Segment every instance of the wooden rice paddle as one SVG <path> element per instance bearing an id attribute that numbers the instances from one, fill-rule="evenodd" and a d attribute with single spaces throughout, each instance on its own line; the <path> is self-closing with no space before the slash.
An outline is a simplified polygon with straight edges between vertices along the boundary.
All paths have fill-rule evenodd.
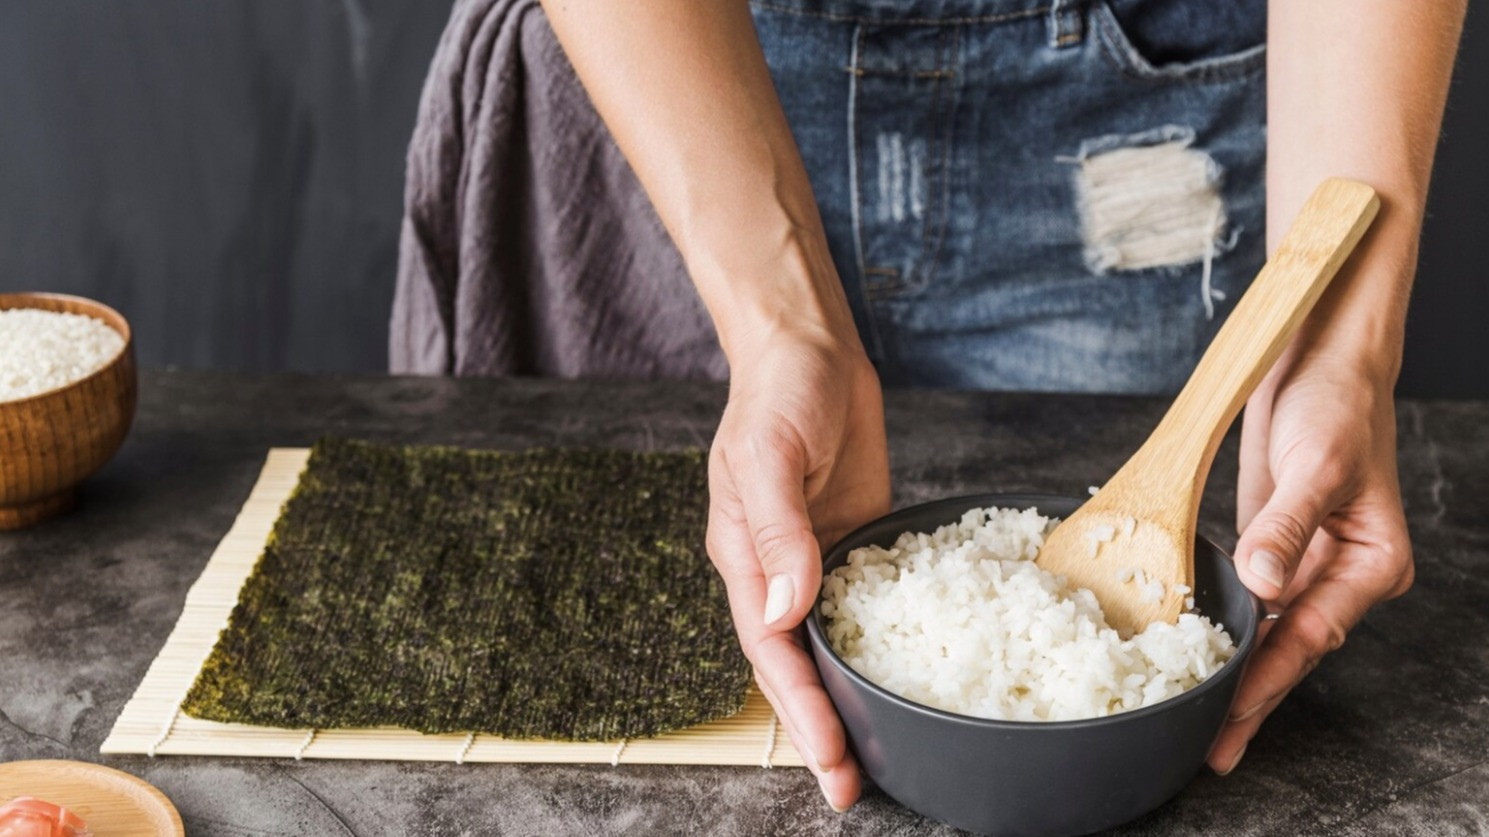
<path id="1" fill-rule="evenodd" d="M 1216 450 L 1227 429 L 1370 225 L 1380 206 L 1374 190 L 1362 183 L 1336 178 L 1323 181 L 1305 204 L 1273 255 L 1232 312 L 1153 434 L 1099 492 L 1053 531 L 1037 558 L 1038 565 L 1094 592 L 1111 626 L 1127 636 L 1159 620 L 1175 622 L 1188 594 L 1176 585 L 1194 588 L 1194 544 L 1200 499 Z M 1145 597 L 1144 579 L 1163 582 L 1160 598 Z"/>

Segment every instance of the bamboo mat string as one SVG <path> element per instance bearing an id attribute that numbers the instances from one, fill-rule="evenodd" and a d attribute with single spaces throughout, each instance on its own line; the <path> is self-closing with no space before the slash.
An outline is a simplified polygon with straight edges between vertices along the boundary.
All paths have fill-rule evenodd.
<path id="1" fill-rule="evenodd" d="M 292 756 L 297 762 L 303 759 L 304 754 L 315 738 L 318 730 L 311 729 L 300 743 Z"/>
<path id="2" fill-rule="evenodd" d="M 776 745 L 778 718 L 772 708 L 767 730 L 767 738 L 764 753 L 762 758 L 761 767 L 765 769 L 772 769 L 774 765 L 772 763 L 772 756 Z"/>
<path id="3" fill-rule="evenodd" d="M 475 732 L 470 732 L 465 738 L 461 746 L 454 759 L 455 764 L 460 765 L 464 764 L 465 757 L 473 746 L 476 734 Z"/>
<path id="4" fill-rule="evenodd" d="M 166 742 L 172 732 L 181 713 L 181 707 L 185 700 L 190 687 L 190 682 L 186 691 L 182 692 L 180 698 L 175 703 L 158 735 L 148 746 L 145 754 L 150 758 L 154 758 L 159 746 Z"/>
<path id="5" fill-rule="evenodd" d="M 622 739 L 612 754 L 610 762 L 612 766 L 619 766 L 621 756 L 625 749 L 628 743 L 626 739 Z"/>

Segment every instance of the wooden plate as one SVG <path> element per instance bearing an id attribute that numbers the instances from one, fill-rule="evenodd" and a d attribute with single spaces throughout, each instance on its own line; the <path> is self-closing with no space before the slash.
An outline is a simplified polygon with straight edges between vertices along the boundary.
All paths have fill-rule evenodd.
<path id="1" fill-rule="evenodd" d="M 37 760 L 0 764 L 0 805 L 17 796 L 29 796 L 62 806 L 81 816 L 95 837 L 161 837 L 165 835 L 184 837 L 184 829 L 179 814 L 163 793 L 143 780 L 115 769 L 91 763 L 54 760 Z"/>

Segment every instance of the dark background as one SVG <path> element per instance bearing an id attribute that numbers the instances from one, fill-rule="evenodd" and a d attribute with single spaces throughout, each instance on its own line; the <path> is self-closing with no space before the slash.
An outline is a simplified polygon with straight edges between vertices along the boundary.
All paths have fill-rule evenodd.
<path id="1" fill-rule="evenodd" d="M 133 322 L 143 364 L 258 370 L 384 370 L 401 204 L 404 153 L 423 80 L 449 5 L 421 0 L 160 0 L 115 4 L 86 0 L 27 0 L 0 4 L 0 290 L 51 290 L 83 294 L 112 304 Z M 1471 9 L 1441 147 L 1410 322 L 1401 392 L 1408 395 L 1489 398 L 1489 331 L 1480 322 L 1489 307 L 1489 60 L 1489 16 Z"/>

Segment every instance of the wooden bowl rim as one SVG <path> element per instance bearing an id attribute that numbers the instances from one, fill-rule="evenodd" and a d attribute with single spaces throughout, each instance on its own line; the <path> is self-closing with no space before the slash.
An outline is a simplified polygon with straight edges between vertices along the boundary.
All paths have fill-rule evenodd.
<path id="1" fill-rule="evenodd" d="M 166 837 L 184 834 L 184 826 L 178 809 L 166 794 L 144 778 L 108 765 L 98 763 L 66 759 L 44 759 L 40 760 L 22 760 L 0 764 L 0 770 L 27 768 L 42 771 L 52 776 L 71 773 L 108 782 L 115 786 L 129 786 L 148 799 L 169 822 L 174 829 Z"/>
<path id="2" fill-rule="evenodd" d="M 44 299 L 78 304 L 86 308 L 91 308 L 103 315 L 97 317 L 110 327 L 120 332 L 125 344 L 114 357 L 87 376 L 55 388 L 18 399 L 0 402 L 0 410 L 21 407 L 42 399 L 51 398 L 110 372 L 132 352 L 132 329 L 126 318 L 110 306 L 96 300 L 76 295 L 47 292 L 13 292 L 0 294 L 0 310 L 14 310 L 37 307 L 24 304 L 26 300 Z M 22 304 L 6 304 L 17 301 Z"/>

